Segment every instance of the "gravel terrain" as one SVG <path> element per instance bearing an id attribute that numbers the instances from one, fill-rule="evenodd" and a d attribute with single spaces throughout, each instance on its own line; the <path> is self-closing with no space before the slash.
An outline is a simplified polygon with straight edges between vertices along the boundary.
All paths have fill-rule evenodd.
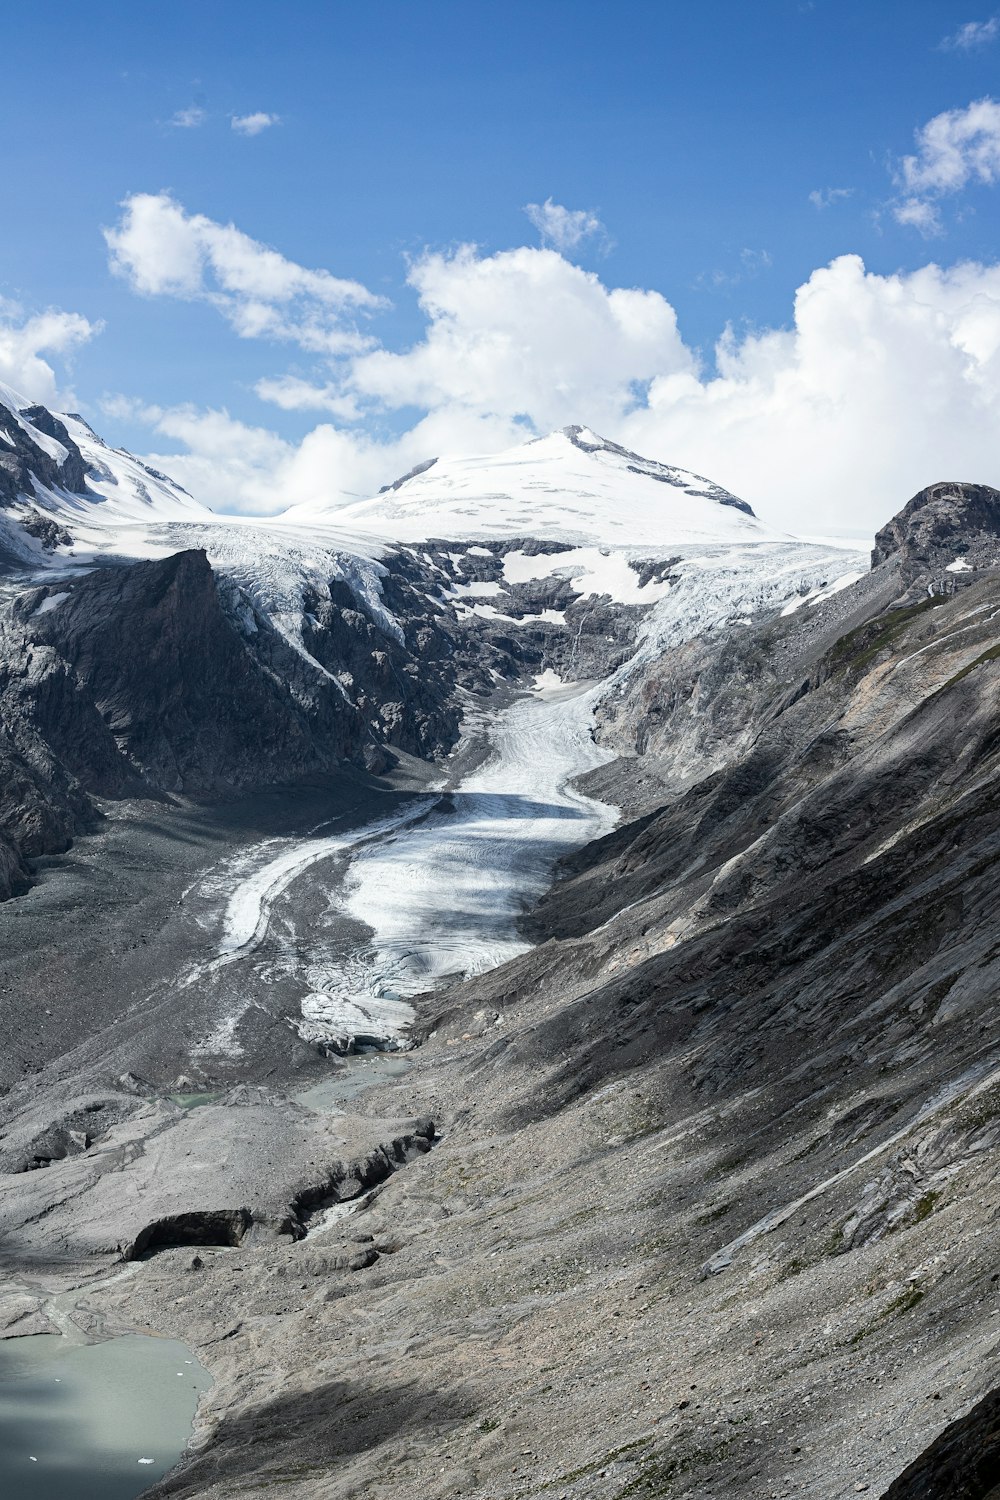
<path id="1" fill-rule="evenodd" d="M 73 1318 L 97 1335 L 137 1327 L 184 1340 L 215 1379 L 199 1407 L 192 1450 L 150 1496 L 517 1500 L 881 1495 L 986 1500 L 997 1481 L 996 1392 L 1000 1386 L 1000 1270 L 996 1262 L 996 1168 L 1000 1129 L 997 734 L 1000 494 L 937 485 L 882 533 L 872 574 L 794 611 L 716 627 L 646 661 L 601 703 L 600 742 L 615 758 L 587 773 L 586 791 L 625 810 L 616 829 L 570 854 L 520 930 L 533 945 L 494 968 L 413 996 L 415 1048 L 390 1069 L 305 1046 L 289 1024 L 274 919 L 254 971 L 254 1015 L 231 1058 L 206 1054 L 200 1001 L 134 1002 L 190 958 L 195 915 L 169 903 L 216 862 L 289 827 L 288 803 L 240 827 L 191 810 L 151 819 L 158 880 L 123 822 L 77 850 L 0 919 L 38 924 L 9 958 L 5 984 L 49 1006 L 59 962 L 74 998 L 100 958 L 82 920 L 56 934 L 51 911 L 74 907 L 87 877 L 103 892 L 97 929 L 117 977 L 69 1051 L 38 1041 L 38 1072 L 20 1077 L 5 1098 L 5 1256 L 18 1299 L 10 1321 L 45 1319 L 51 1293 L 79 1286 Z M 337 812 L 314 787 L 295 814 L 304 833 Z M 415 788 L 367 781 L 377 814 Z"/>

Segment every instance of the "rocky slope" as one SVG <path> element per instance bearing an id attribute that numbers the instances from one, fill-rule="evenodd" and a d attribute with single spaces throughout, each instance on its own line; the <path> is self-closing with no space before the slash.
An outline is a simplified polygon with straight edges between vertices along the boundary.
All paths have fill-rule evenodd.
<path id="1" fill-rule="evenodd" d="M 1000 1134 L 1000 1058 L 993 1033 L 999 816 L 996 797 L 999 558 L 984 551 L 982 565 L 942 593 L 936 573 L 922 575 L 922 602 L 892 607 L 913 582 L 890 556 L 852 591 L 689 648 L 613 707 L 606 730 L 630 757 L 595 776 L 620 782 L 637 815 L 575 858 L 533 918 L 538 948 L 423 1005 L 422 1045 L 407 1076 L 362 1101 L 374 1114 L 433 1112 L 445 1134 L 433 1152 L 389 1181 L 352 1219 L 379 1257 L 366 1271 L 315 1270 L 308 1246 L 241 1255 L 236 1279 L 222 1254 L 186 1283 L 182 1251 L 160 1256 L 126 1304 L 193 1336 L 220 1380 L 203 1411 L 202 1447 L 158 1493 L 189 1497 L 231 1494 L 494 1496 L 840 1496 L 850 1492 L 986 1497 L 996 1478 L 995 1394 L 999 1384 L 994 1179 Z M 995 492 L 981 524 L 972 494 L 963 527 L 971 550 L 1000 514 Z M 661 710 L 637 774 L 644 702 Z"/>
<path id="2" fill-rule="evenodd" d="M 0 700 L 11 786 L 5 830 L 11 881 L 25 880 L 28 859 L 114 812 L 64 869 L 4 908 L 0 988 L 19 999 L 0 1141 L 2 1252 L 23 1328 L 44 1326 L 51 1293 L 92 1281 L 73 1316 L 100 1332 L 143 1325 L 187 1340 L 214 1375 L 191 1454 L 155 1494 L 435 1497 L 731 1497 L 954 1494 L 985 1500 L 996 1475 L 995 1393 L 1000 1387 L 994 1180 L 1000 1135 L 1000 1055 L 996 1041 L 1000 494 L 977 485 L 936 485 L 916 496 L 879 535 L 870 572 L 775 537 L 615 549 L 602 540 L 605 470 L 547 537 L 517 530 L 521 492 L 495 529 L 482 528 L 483 475 L 454 474 L 452 531 L 435 538 L 426 503 L 433 465 L 388 492 L 414 527 L 406 544 L 305 543 L 293 524 L 223 529 L 213 518 L 138 521 L 128 553 L 84 510 L 73 541 L 8 587 Z M 616 831 L 572 855 L 524 926 L 536 945 L 508 963 L 419 997 L 415 1051 L 390 1072 L 365 1059 L 341 1072 L 288 1025 L 282 965 L 328 917 L 329 887 L 302 888 L 278 915 L 248 922 L 261 959 L 234 1051 L 209 1004 L 230 955 L 196 964 L 184 979 L 219 858 L 244 859 L 244 826 L 259 840 L 400 810 L 389 757 L 446 761 L 459 733 L 543 673 L 605 683 L 597 730 L 609 758 L 584 784 L 625 811 Z M 577 429 L 550 448 L 628 474 L 632 457 Z M 754 525 L 739 507 L 646 468 L 642 484 L 721 508 L 729 525 Z M 309 1103 L 303 1087 L 319 1080 L 339 1114 Z M 101 893 L 89 925 L 80 918 L 80 890 Z M 99 1282 L 125 1256 L 127 1279 Z"/>

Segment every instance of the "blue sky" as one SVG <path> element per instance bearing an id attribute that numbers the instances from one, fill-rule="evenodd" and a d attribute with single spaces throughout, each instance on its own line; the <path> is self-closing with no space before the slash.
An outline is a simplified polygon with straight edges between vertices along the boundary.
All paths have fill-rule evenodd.
<path id="1" fill-rule="evenodd" d="M 844 0 L 672 3 L 511 0 L 503 6 L 447 0 L 264 4 L 148 4 L 127 9 L 97 0 L 86 7 L 14 8 L 4 17 L 2 315 L 12 331 L 49 308 L 87 321 L 34 352 L 22 337 L 5 375 L 35 378 L 34 353 L 110 439 L 179 459 L 178 474 L 224 504 L 260 510 L 322 492 L 356 494 L 434 441 L 492 446 L 561 418 L 609 427 L 669 460 L 698 466 L 759 502 L 772 491 L 793 504 L 787 462 L 778 476 L 738 437 L 769 404 L 728 410 L 714 448 L 706 396 L 688 390 L 676 411 L 665 382 L 717 375 L 716 343 L 729 324 L 743 364 L 727 378 L 744 386 L 781 353 L 765 332 L 793 328 L 795 292 L 841 256 L 861 256 L 870 278 L 904 277 L 905 296 L 953 322 L 948 348 L 965 350 L 954 288 L 906 282 L 928 265 L 996 262 L 1000 124 L 963 113 L 1000 93 L 1000 28 L 989 9 L 921 0 L 871 5 Z M 294 265 L 364 287 L 371 302 L 345 319 L 368 350 L 400 356 L 441 335 L 425 360 L 356 371 L 353 354 L 271 322 L 254 334 L 219 294 L 211 264 L 203 286 L 150 270 L 166 220 L 151 221 L 114 267 L 102 229 L 123 231 L 122 205 L 136 194 L 171 202 L 211 263 L 204 224 L 231 226 Z M 572 410 L 539 396 L 519 407 L 513 377 L 474 388 L 441 371 L 443 338 L 457 367 L 474 366 L 483 317 L 491 341 L 525 341 L 518 310 L 534 319 L 522 280 L 539 274 L 546 307 L 565 301 L 566 325 L 523 347 L 533 375 L 589 409 Z M 610 289 L 638 289 L 658 300 L 614 314 L 614 390 L 600 388 L 601 310 L 570 379 L 553 351 L 581 329 L 573 304 L 584 283 L 541 260 L 538 222 L 548 225 L 548 249 Z M 837 304 L 835 340 L 889 339 L 884 357 L 912 364 L 908 332 L 879 333 L 894 282 L 847 282 L 815 296 Z M 979 412 L 983 452 L 950 420 L 964 393 L 960 385 L 939 402 L 940 440 L 919 461 L 988 460 L 989 403 Z M 475 245 L 476 300 L 490 278 L 492 301 L 462 311 L 453 258 L 459 245 Z M 665 305 L 675 310 L 682 351 L 665 326 L 639 347 L 621 320 L 659 318 Z M 257 484 L 227 458 L 247 427 L 259 451 Z M 991 279 L 962 285 L 965 307 L 995 298 Z M 992 355 L 975 334 L 977 368 L 953 378 L 979 381 Z M 939 116 L 946 139 L 914 141 Z M 771 446 L 800 429 L 789 410 Z M 856 465 L 869 440 L 858 431 L 849 444 Z M 494 260 L 523 246 L 535 259 Z M 326 405 L 310 404 L 305 389 L 326 391 Z M 796 354 L 793 373 L 816 400 Z M 871 321 L 851 331 L 854 307 Z M 813 440 L 837 441 L 829 422 Z M 654 421 L 648 391 L 659 379 Z M 548 217 L 523 211 L 550 202 Z M 807 464 L 810 446 L 788 460 Z"/>

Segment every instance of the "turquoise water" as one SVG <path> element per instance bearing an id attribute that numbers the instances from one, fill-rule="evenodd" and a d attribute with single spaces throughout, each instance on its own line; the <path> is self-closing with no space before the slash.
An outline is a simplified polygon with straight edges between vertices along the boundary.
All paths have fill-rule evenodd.
<path id="1" fill-rule="evenodd" d="M 0 1496 L 12 1500 L 132 1500 L 176 1463 L 189 1439 L 198 1395 L 210 1386 L 210 1377 L 181 1342 L 132 1335 L 98 1343 L 73 1346 L 60 1336 L 40 1336 L 0 1341 Z"/>
<path id="2" fill-rule="evenodd" d="M 169 1093 L 165 1097 L 183 1109 L 188 1110 L 209 1105 L 221 1097 L 220 1091 L 200 1091 L 202 1092 L 176 1093 Z"/>
<path id="3" fill-rule="evenodd" d="M 294 1095 L 295 1100 L 318 1112 L 339 1111 L 364 1089 L 378 1082 L 403 1076 L 412 1064 L 405 1054 L 373 1052 L 352 1055 L 329 1077 Z"/>

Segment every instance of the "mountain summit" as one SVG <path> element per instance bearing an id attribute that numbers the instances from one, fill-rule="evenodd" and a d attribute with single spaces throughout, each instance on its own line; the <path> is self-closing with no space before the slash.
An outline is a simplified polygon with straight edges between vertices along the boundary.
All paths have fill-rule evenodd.
<path id="1" fill-rule="evenodd" d="M 111 448 L 77 413 L 54 414 L 42 405 L 34 404 L 8 387 L 0 385 L 0 507 L 40 504 L 44 510 L 66 520 L 91 518 L 111 525 L 156 521 L 209 521 L 212 514 L 171 479 L 122 449 Z"/>
<path id="2" fill-rule="evenodd" d="M 694 473 L 638 455 L 575 424 L 495 454 L 431 459 L 415 468 L 370 499 L 325 514 L 347 528 L 409 542 L 438 537 L 473 540 L 530 537 L 573 544 L 627 547 L 659 547 L 690 543 L 774 541 L 776 534 L 757 519 L 749 505 L 722 487 Z M 301 508 L 288 515 L 306 519 Z"/>

